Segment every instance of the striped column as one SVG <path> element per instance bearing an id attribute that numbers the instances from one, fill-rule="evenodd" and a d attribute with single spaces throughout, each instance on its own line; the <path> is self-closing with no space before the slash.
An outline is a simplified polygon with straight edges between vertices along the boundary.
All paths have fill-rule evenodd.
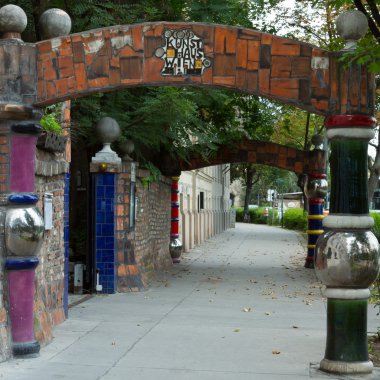
<path id="1" fill-rule="evenodd" d="M 179 238 L 179 180 L 180 176 L 171 177 L 172 181 L 171 188 L 171 233 L 170 244 L 169 248 L 173 263 L 179 263 L 182 251 L 182 244 Z"/>
<path id="2" fill-rule="evenodd" d="M 379 270 L 379 242 L 370 230 L 373 225 L 373 220 L 369 215 L 367 184 L 368 177 L 367 156 L 368 141 L 374 137 L 375 119 L 369 116 L 355 115 L 336 115 L 326 118 L 325 125 L 331 149 L 330 159 L 331 181 L 330 214 L 322 220 L 325 231 L 317 241 L 315 255 L 315 268 L 317 277 L 326 286 L 327 308 L 327 335 L 325 356 L 320 365 L 321 369 L 328 372 L 347 374 L 372 372 L 373 365 L 368 356 L 367 333 L 367 303 L 370 293 L 368 288 L 376 280 Z"/>
<path id="3" fill-rule="evenodd" d="M 44 228 L 42 216 L 36 206 L 38 195 L 34 192 L 35 188 L 34 176 L 35 171 L 34 164 L 35 158 L 36 140 L 41 128 L 38 123 L 28 122 L 16 122 L 11 126 L 10 179 L 8 201 L 8 208 L 5 218 L 5 244 L 7 256 L 5 260 L 5 268 L 7 272 L 9 313 L 11 323 L 12 351 L 15 356 L 30 357 L 38 354 L 40 347 L 34 336 L 34 287 L 35 269 L 39 263 L 37 255 L 41 245 Z"/>
<path id="4" fill-rule="evenodd" d="M 308 179 L 305 188 L 305 193 L 308 198 L 309 207 L 308 220 L 308 227 L 307 231 L 308 236 L 307 253 L 305 264 L 305 268 L 314 268 L 314 256 L 316 244 L 318 237 L 324 232 L 322 223 L 323 219 L 324 198 L 327 188 L 326 174 L 313 173 L 308 175 Z"/>

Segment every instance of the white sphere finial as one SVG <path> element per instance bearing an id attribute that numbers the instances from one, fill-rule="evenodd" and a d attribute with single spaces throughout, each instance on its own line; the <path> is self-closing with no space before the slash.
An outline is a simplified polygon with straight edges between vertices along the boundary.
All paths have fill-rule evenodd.
<path id="1" fill-rule="evenodd" d="M 70 34 L 71 28 L 71 19 L 69 15 L 64 11 L 60 9 L 56 8 L 52 8 L 45 11 L 41 16 L 39 20 L 39 27 L 41 35 L 44 39 L 48 39 L 66 35 Z"/>
<path id="2" fill-rule="evenodd" d="M 120 127 L 116 120 L 112 118 L 108 117 L 104 117 L 99 121 L 95 127 L 95 131 L 99 139 L 103 144 L 102 150 L 96 153 L 95 157 L 92 158 L 92 163 L 108 163 L 121 164 L 121 159 L 110 147 L 111 143 L 115 141 L 120 135 Z"/>
<path id="3" fill-rule="evenodd" d="M 351 11 L 346 11 L 339 15 L 336 21 L 336 26 L 338 34 L 347 42 L 343 50 L 350 50 L 355 49 L 358 40 L 362 38 L 366 33 L 368 29 L 368 21 L 366 16 L 361 12 L 357 10 L 349 10 Z"/>
<path id="4" fill-rule="evenodd" d="M 3 33 L 16 33 L 21 34 L 25 29 L 27 25 L 27 17 L 23 9 L 18 6 L 12 4 L 8 4 L 0 8 L 0 31 Z"/>

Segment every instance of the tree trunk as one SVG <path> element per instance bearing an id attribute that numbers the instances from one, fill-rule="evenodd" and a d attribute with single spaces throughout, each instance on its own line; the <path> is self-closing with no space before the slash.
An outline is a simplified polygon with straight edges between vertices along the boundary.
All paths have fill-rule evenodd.
<path id="1" fill-rule="evenodd" d="M 371 202 L 375 191 L 378 187 L 379 178 L 380 172 L 380 148 L 378 145 L 376 148 L 376 156 L 373 165 L 369 168 L 370 174 L 368 182 L 368 201 Z"/>
<path id="2" fill-rule="evenodd" d="M 246 172 L 246 190 L 245 194 L 244 211 L 244 219 L 242 220 L 249 222 L 249 204 L 252 190 L 253 186 L 253 181 L 254 175 L 256 171 L 255 170 L 251 165 L 247 165 Z"/>

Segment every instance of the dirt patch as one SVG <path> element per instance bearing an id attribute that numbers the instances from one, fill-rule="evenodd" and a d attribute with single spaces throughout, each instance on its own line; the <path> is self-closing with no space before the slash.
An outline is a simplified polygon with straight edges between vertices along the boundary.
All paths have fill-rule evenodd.
<path id="1" fill-rule="evenodd" d="M 373 363 L 375 367 L 380 367 L 380 336 L 376 335 L 377 336 L 372 336 L 368 337 L 369 347 L 369 356 Z"/>

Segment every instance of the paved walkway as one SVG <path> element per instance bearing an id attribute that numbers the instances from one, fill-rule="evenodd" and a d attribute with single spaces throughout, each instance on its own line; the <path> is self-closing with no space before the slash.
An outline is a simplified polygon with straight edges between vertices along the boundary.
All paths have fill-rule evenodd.
<path id="1" fill-rule="evenodd" d="M 95 297 L 71 309 L 69 320 L 56 328 L 54 341 L 42 349 L 39 359 L 15 360 L 0 364 L 0 379 L 13 380 L 52 380 L 59 379 L 82 380 L 162 380 L 290 380 L 313 379 L 380 379 L 380 373 L 377 369 L 373 375 L 364 377 L 349 377 L 329 376 L 318 371 L 316 365 L 324 356 L 326 307 L 313 271 L 304 269 L 305 241 L 299 234 L 274 227 L 238 224 L 237 227 L 213 238 L 184 256 L 182 262 L 160 276 L 146 292 Z M 375 310 L 370 306 L 369 329 L 375 331 L 380 322 Z"/>

